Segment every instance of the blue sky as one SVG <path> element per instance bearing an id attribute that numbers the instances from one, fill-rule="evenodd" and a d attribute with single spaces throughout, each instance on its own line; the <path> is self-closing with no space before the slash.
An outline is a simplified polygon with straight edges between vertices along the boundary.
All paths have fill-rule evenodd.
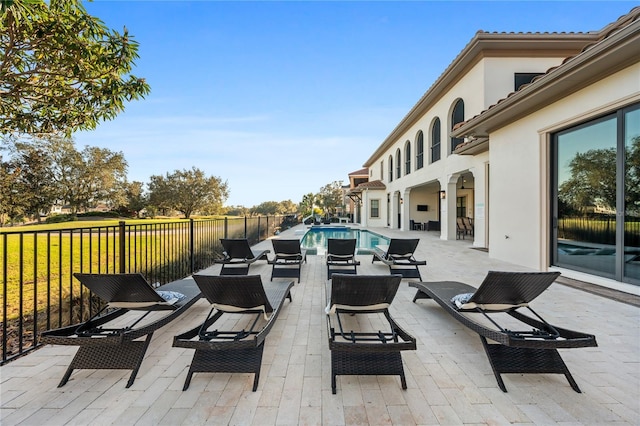
<path id="1" fill-rule="evenodd" d="M 373 152 L 479 30 L 503 32 L 582 32 L 598 30 L 628 12 L 639 3 L 624 1 L 470 1 L 350 1 L 97 1 L 84 3 L 88 11 L 116 31 L 126 27 L 141 47 L 133 74 L 147 79 L 152 91 L 144 100 L 131 102 L 116 119 L 100 124 L 96 130 L 74 134 L 77 147 L 97 146 L 123 152 L 129 166 L 128 180 L 148 182 L 150 176 L 196 167 L 229 183 L 230 195 L 226 204 L 250 207 L 265 201 L 290 200 L 298 204 L 306 193 L 317 193 L 324 185 L 336 181 L 348 182 L 348 173 L 359 170 Z"/>

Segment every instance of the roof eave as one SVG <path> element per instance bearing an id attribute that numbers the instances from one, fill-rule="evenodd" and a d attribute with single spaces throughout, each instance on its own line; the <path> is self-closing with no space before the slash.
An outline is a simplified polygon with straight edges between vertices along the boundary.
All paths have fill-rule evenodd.
<path id="1" fill-rule="evenodd" d="M 552 33 L 548 34 L 532 33 L 517 34 L 509 33 L 486 33 L 479 30 L 473 38 L 412 108 L 363 165 L 363 167 L 371 167 L 385 151 L 397 141 L 416 121 L 420 119 L 429 108 L 464 74 L 466 70 L 482 59 L 483 52 L 490 51 L 494 52 L 501 51 L 517 53 L 526 50 L 536 50 L 552 52 L 557 52 L 558 56 L 568 56 L 573 52 L 579 51 L 588 43 L 596 40 L 596 33 Z"/>
<path id="2" fill-rule="evenodd" d="M 637 53 L 640 49 L 640 21 L 636 21 L 569 60 L 565 63 L 494 105 L 477 116 L 462 124 L 452 132 L 452 137 L 464 137 L 487 138 L 491 132 L 515 121 L 541 108 L 559 100 L 595 82 L 638 62 L 640 58 Z"/>

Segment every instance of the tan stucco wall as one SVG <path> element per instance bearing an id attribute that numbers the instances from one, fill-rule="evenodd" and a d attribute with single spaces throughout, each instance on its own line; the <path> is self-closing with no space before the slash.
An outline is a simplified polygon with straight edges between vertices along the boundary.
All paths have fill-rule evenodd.
<path id="1" fill-rule="evenodd" d="M 549 142 L 551 133 L 583 122 L 613 111 L 623 106 L 640 101 L 640 64 L 635 64 L 578 92 L 574 93 L 515 122 L 490 134 L 490 201 L 489 226 L 491 234 L 490 256 L 502 260 L 537 269 L 545 270 L 548 266 L 550 234 L 548 219 L 550 209 L 548 205 L 549 193 L 548 171 L 549 163 Z"/>
<path id="2" fill-rule="evenodd" d="M 450 155 L 450 118 L 452 109 L 457 99 L 463 98 L 465 109 L 465 119 L 471 118 L 514 91 L 514 72 L 544 72 L 561 62 L 562 58 L 527 58 L 489 57 L 481 60 L 471 68 L 439 99 L 382 154 L 371 164 L 376 178 L 380 175 L 380 164 L 382 160 L 384 167 L 381 180 L 387 185 L 385 194 L 391 194 L 390 223 L 393 228 L 397 227 L 397 212 L 393 196 L 399 192 L 404 199 L 406 194 L 410 194 L 410 204 L 402 206 L 402 228 L 408 229 L 410 219 L 424 222 L 437 219 L 437 200 L 423 201 L 427 195 L 418 190 L 410 191 L 427 183 L 440 184 L 450 181 L 455 174 L 469 170 L 483 170 L 488 160 L 488 153 L 472 156 Z M 437 116 L 441 120 L 441 156 L 439 161 L 429 164 L 431 140 L 431 125 Z M 416 171 L 416 136 L 421 129 L 424 135 L 424 167 Z M 381 198 L 381 218 L 368 220 L 369 226 L 387 226 L 386 195 Z M 484 187 L 481 192 L 482 198 L 469 193 L 468 200 L 468 208 L 471 214 L 478 203 L 485 208 Z M 405 175 L 405 144 L 408 139 L 411 143 L 412 162 L 410 174 Z M 481 216 L 480 230 L 476 235 L 476 245 L 485 247 L 485 218 Z M 448 213 L 455 216 L 455 197 L 442 205 L 444 216 Z M 402 176 L 398 179 L 395 175 L 397 148 L 402 154 Z M 389 156 L 393 157 L 394 167 L 394 179 L 390 182 L 388 178 Z M 443 232 L 443 238 L 455 238 L 455 224 Z M 416 204 L 426 204 L 430 206 L 429 212 L 416 212 Z M 475 184 L 485 185 L 484 179 Z"/>

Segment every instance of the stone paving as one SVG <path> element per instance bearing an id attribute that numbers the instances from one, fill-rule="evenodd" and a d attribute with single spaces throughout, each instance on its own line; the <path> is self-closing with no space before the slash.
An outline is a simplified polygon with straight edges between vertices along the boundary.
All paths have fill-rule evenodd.
<path id="1" fill-rule="evenodd" d="M 443 311 L 436 303 L 426 300 L 411 302 L 415 291 L 403 282 L 391 308 L 392 317 L 417 338 L 418 350 L 402 353 L 409 388 L 402 391 L 398 376 L 338 376 L 338 394 L 331 394 L 330 359 L 324 314 L 326 273 L 323 256 L 309 256 L 302 270 L 302 281 L 292 289 L 293 303 L 287 302 L 267 339 L 258 391 L 252 392 L 252 374 L 195 373 L 188 391 L 181 391 L 193 350 L 171 347 L 173 336 L 200 323 L 210 308 L 202 299 L 176 320 L 156 332 L 135 382 L 129 389 L 124 388 L 130 372 L 114 370 L 76 370 L 63 388 L 56 387 L 77 348 L 73 347 L 47 346 L 0 368 L 0 425 L 199 425 L 203 424 L 266 425 L 297 425 L 389 424 L 402 425 L 515 424 L 565 425 L 640 424 L 640 308 L 556 283 L 531 304 L 551 324 L 595 334 L 599 347 L 559 350 L 583 393 L 574 393 L 563 375 L 547 374 L 503 374 L 508 393 L 499 390 L 479 338 Z M 488 270 L 523 271 L 527 269 L 491 259 L 488 253 L 472 249 L 470 240 L 443 241 L 433 232 L 372 229 L 383 235 L 400 238 L 421 237 L 416 256 L 428 262 L 421 270 L 424 281 L 455 280 L 478 286 Z M 389 268 L 379 263 L 372 264 L 370 255 L 361 255 L 359 274 L 386 274 Z M 251 266 L 251 273 L 259 273 L 268 282 L 271 267 L 262 261 Z M 300 225 L 279 235 L 284 238 L 298 237 L 305 226 Z M 256 248 L 272 248 L 269 240 L 261 242 Z M 218 273 L 219 265 L 200 273 Z"/>

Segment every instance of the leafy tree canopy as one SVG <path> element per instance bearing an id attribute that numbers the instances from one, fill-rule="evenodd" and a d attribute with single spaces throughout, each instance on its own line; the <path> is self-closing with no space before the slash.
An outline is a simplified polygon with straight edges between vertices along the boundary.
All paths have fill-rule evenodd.
<path id="1" fill-rule="evenodd" d="M 0 134 L 6 137 L 24 134 L 35 136 L 44 134 L 63 133 L 68 136 L 75 130 L 94 129 L 99 121 L 112 119 L 123 110 L 125 101 L 141 98 L 151 90 L 145 80 L 129 74 L 138 55 L 138 44 L 129 35 L 125 27 L 122 34 L 107 28 L 102 21 L 88 14 L 79 0 L 0 0 Z"/>
<path id="2" fill-rule="evenodd" d="M 322 187 L 316 197 L 316 203 L 320 204 L 324 211 L 329 214 L 337 212 L 337 209 L 343 205 L 343 192 L 342 188 L 343 184 L 342 181 L 335 181 Z"/>
<path id="3" fill-rule="evenodd" d="M 203 171 L 194 167 L 189 170 L 177 170 L 172 173 L 151 176 L 149 186 L 149 198 L 150 204 L 162 209 L 172 209 L 183 213 L 186 219 L 196 212 L 214 214 L 220 211 L 224 202 L 228 197 L 229 193 L 227 181 L 223 182 L 218 176 L 206 177 Z"/>

